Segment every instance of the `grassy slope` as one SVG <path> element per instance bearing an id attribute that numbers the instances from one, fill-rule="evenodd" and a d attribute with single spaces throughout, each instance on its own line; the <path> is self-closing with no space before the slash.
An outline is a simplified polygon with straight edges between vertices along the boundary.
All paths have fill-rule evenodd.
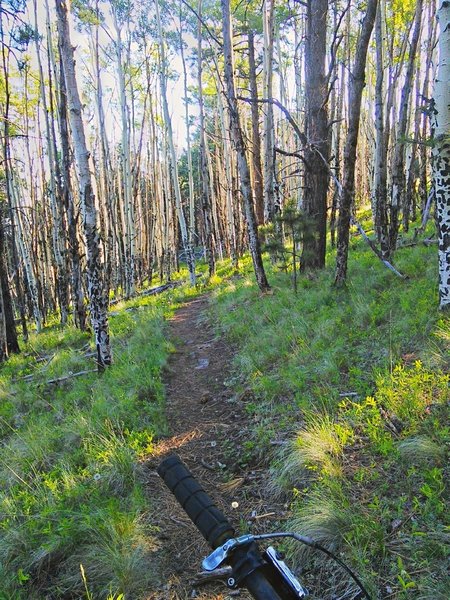
<path id="1" fill-rule="evenodd" d="M 293 295 L 286 274 L 271 273 L 274 295 L 259 296 L 246 259 L 243 276 L 230 277 L 230 267 L 226 262 L 209 286 L 215 287 L 213 311 L 221 329 L 238 345 L 235 384 L 251 388 L 255 396 L 247 405 L 256 423 L 242 462 L 259 453 L 273 452 L 272 440 L 289 440 L 283 453 L 275 457 L 273 492 L 286 495 L 292 505 L 293 526 L 345 551 L 347 557 L 378 595 L 394 597 L 445 598 L 445 541 L 449 537 L 443 498 L 448 440 L 448 357 L 449 321 L 436 310 L 435 250 L 418 247 L 398 252 L 398 266 L 411 276 L 407 282 L 395 279 L 365 248 L 356 244 L 352 253 L 349 288 L 338 292 L 331 287 L 332 270 L 301 279 L 298 296 Z M 54 327 L 33 338 L 24 353 L 0 368 L 0 555 L 1 599 L 81 597 L 116 598 L 122 592 L 136 599 L 152 588 L 152 553 L 158 547 L 153 535 L 151 498 L 146 497 L 139 460 L 152 451 L 153 437 L 165 432 L 160 371 L 170 349 L 164 338 L 163 318 L 172 310 L 173 303 L 195 292 L 180 288 L 167 295 L 137 300 L 114 307 L 111 326 L 115 365 L 100 378 L 93 373 L 56 386 L 44 383 L 50 379 L 93 366 L 83 355 L 91 336 Z M 20 378 L 32 373 L 32 383 Z M 334 584 L 327 570 L 325 582 Z M 335 580 L 347 582 L 336 572 Z"/>
<path id="2" fill-rule="evenodd" d="M 92 357 L 86 358 L 92 336 L 70 328 L 49 327 L 41 334 L 33 336 L 21 355 L 12 357 L 0 370 L 0 600 L 70 597 L 118 598 L 121 592 L 136 599 L 151 588 L 154 576 L 148 564 L 157 545 L 153 537 L 151 499 L 147 498 L 139 460 L 151 452 L 153 437 L 165 432 L 163 387 L 160 376 L 170 348 L 164 337 L 164 317 L 171 312 L 174 303 L 195 292 L 179 288 L 159 296 L 141 298 L 115 306 L 110 319 L 111 339 L 115 364 L 100 377 L 95 373 L 69 379 L 60 385 L 46 384 L 49 380 L 94 367 Z"/>
<path id="3" fill-rule="evenodd" d="M 350 260 L 348 289 L 338 291 L 332 287 L 333 270 L 301 278 L 297 297 L 292 293 L 286 274 L 271 273 L 274 295 L 259 296 L 251 274 L 225 282 L 216 290 L 213 309 L 219 326 L 239 348 L 235 363 L 237 381 L 254 392 L 254 399 L 246 405 L 256 422 L 252 438 L 247 444 L 248 454 L 273 454 L 273 440 L 289 440 L 275 459 L 272 485 L 275 492 L 286 495 L 292 506 L 292 526 L 343 552 L 376 597 L 403 598 L 447 598 L 450 583 L 448 572 L 449 517 L 445 507 L 450 435 L 449 414 L 450 320 L 437 310 L 436 249 L 419 246 L 398 251 L 396 265 L 410 277 L 405 281 L 394 277 L 360 242 L 354 241 Z M 330 569 L 330 564 L 309 556 L 307 564 L 325 595 L 328 587 L 353 594 L 347 578 Z"/>

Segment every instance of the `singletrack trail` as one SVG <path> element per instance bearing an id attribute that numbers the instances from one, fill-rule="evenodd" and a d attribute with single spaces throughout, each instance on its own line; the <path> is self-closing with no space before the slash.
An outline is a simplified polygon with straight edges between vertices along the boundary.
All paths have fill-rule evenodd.
<path id="1" fill-rule="evenodd" d="M 267 471 L 255 464 L 242 465 L 242 448 L 248 437 L 249 419 L 245 410 L 245 394 L 235 397 L 226 380 L 230 377 L 233 351 L 223 338 L 218 338 L 209 323 L 206 311 L 208 304 L 207 295 L 186 302 L 176 313 L 169 323 L 169 335 L 176 348 L 170 359 L 164 378 L 167 401 L 167 416 L 171 437 L 160 440 L 155 456 L 149 462 L 149 494 L 155 513 L 153 520 L 159 528 L 160 548 L 155 556 L 161 585 L 149 594 L 149 600 L 183 600 L 188 598 L 223 599 L 231 597 L 250 598 L 245 592 L 231 591 L 218 581 L 202 585 L 192 584 L 201 568 L 201 559 L 211 551 L 198 531 L 156 474 L 155 469 L 165 455 L 175 451 L 236 527 L 244 520 L 254 533 L 273 527 L 270 518 L 280 518 L 284 511 L 283 505 L 276 505 L 265 497 Z M 234 510 L 231 504 L 236 502 L 240 505 Z"/>

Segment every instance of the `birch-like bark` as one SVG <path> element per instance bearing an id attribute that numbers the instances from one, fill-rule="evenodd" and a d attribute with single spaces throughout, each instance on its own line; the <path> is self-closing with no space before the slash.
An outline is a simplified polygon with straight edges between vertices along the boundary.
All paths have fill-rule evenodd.
<path id="1" fill-rule="evenodd" d="M 85 307 L 79 244 L 77 233 L 77 222 L 75 202 L 73 195 L 71 184 L 71 156 L 69 138 L 67 102 L 67 96 L 63 70 L 62 60 L 60 55 L 59 92 L 59 122 L 61 145 L 61 157 L 62 167 L 61 171 L 62 185 L 62 197 L 67 219 L 69 247 L 69 253 L 71 277 L 71 291 L 73 315 L 75 326 L 84 331 L 86 328 L 86 311 Z"/>
<path id="2" fill-rule="evenodd" d="M 116 39 L 114 43 L 116 55 L 116 65 L 117 71 L 121 114 L 122 142 L 121 146 L 122 156 L 121 167 L 122 165 L 122 180 L 123 198 L 125 218 L 124 222 L 125 244 L 125 283 L 126 281 L 125 293 L 126 297 L 132 296 L 135 291 L 135 275 L 136 259 L 135 238 L 136 238 L 134 218 L 134 207 L 132 189 L 132 182 L 130 148 L 129 119 L 129 109 L 127 99 L 124 68 L 123 66 L 121 30 L 113 4 L 111 8 L 116 35 Z"/>
<path id="3" fill-rule="evenodd" d="M 221 0 L 223 31 L 224 73 L 227 99 L 229 110 L 231 130 L 232 137 L 237 155 L 241 193 L 243 197 L 250 251 L 256 278 L 259 287 L 262 292 L 268 291 L 270 287 L 267 280 L 262 260 L 260 244 L 258 234 L 250 179 L 250 175 L 240 121 L 233 74 L 233 61 L 230 4 L 229 0 Z"/>
<path id="4" fill-rule="evenodd" d="M 422 202 L 421 207 L 423 213 L 427 204 L 427 199 L 429 195 L 429 157 L 430 153 L 427 141 L 429 133 L 429 110 L 422 110 L 421 134 L 420 157 L 420 177 L 419 192 Z M 436 44 L 437 27 L 436 10 L 436 2 L 430 2 L 427 21 L 429 30 L 426 55 L 425 72 L 422 89 L 422 98 L 424 103 L 429 102 L 430 92 L 430 82 L 434 52 Z"/>
<path id="5" fill-rule="evenodd" d="M 401 95 L 400 106 L 392 170 L 392 186 L 389 213 L 389 254 L 392 255 L 396 248 L 399 225 L 399 212 L 402 205 L 405 186 L 405 139 L 407 130 L 410 100 L 415 57 L 420 34 L 423 2 L 423 0 L 417 0 L 415 16 L 414 29 L 410 47 L 407 67 Z"/>
<path id="6" fill-rule="evenodd" d="M 372 198 L 372 203 L 376 235 L 381 248 L 382 257 L 387 258 L 389 254 L 389 245 L 387 225 L 387 153 L 385 129 L 384 104 L 384 50 L 383 21 L 384 1 L 380 0 L 377 10 L 375 27 L 376 49 L 376 72 L 375 95 L 375 129 L 376 141 L 375 146 L 374 179 Z"/>
<path id="7" fill-rule="evenodd" d="M 438 226 L 439 304 L 441 309 L 448 309 L 450 305 L 450 108 L 448 84 L 450 80 L 450 0 L 441 0 L 437 13 L 440 31 L 439 36 L 439 60 L 434 89 L 432 112 L 432 118 L 434 126 L 433 163 L 433 172 L 436 201 L 436 218 Z"/>
<path id="8" fill-rule="evenodd" d="M 265 104 L 264 127 L 264 159 L 263 163 L 264 173 L 263 179 L 264 183 L 264 214 L 265 222 L 269 222 L 273 220 L 276 212 L 275 189 L 275 153 L 274 149 L 275 143 L 274 122 L 273 105 L 271 101 L 273 97 L 273 66 L 274 44 L 274 0 L 264 0 L 263 9 L 263 28 L 264 44 L 263 63 L 264 67 L 263 72 L 264 76 L 263 85 L 263 97 L 269 101 Z"/>
<path id="9" fill-rule="evenodd" d="M 25 232 L 18 198 L 18 182 L 12 169 L 11 165 L 9 165 L 9 179 L 7 183 L 9 190 L 9 195 L 16 228 L 16 240 L 18 247 L 18 251 L 25 271 L 32 310 L 37 332 L 40 333 L 43 323 L 43 315 L 41 311 L 39 300 L 39 287 L 33 267 L 32 256 L 30 249 L 30 236 Z"/>
<path id="10" fill-rule="evenodd" d="M 195 265 L 195 258 L 192 246 L 189 242 L 189 239 L 184 212 L 182 205 L 181 191 L 179 182 L 177 160 L 173 136 L 172 124 L 167 97 L 167 86 L 165 44 L 161 23 L 158 0 L 155 0 L 156 17 L 159 40 L 160 60 L 159 71 L 161 95 L 162 106 L 167 135 L 168 148 L 170 156 L 170 171 L 174 195 L 175 195 L 175 204 L 180 231 L 183 249 L 187 264 L 191 285 L 195 286 L 196 282 Z"/>
<path id="11" fill-rule="evenodd" d="M 264 194 L 262 170 L 261 157 L 261 144 L 259 126 L 259 112 L 255 54 L 254 32 L 250 29 L 247 34 L 249 58 L 249 81 L 250 95 L 252 100 L 251 107 L 252 135 L 252 161 L 254 186 L 255 208 L 258 226 L 264 224 Z M 269 108 L 272 109 L 272 104 Z"/>
<path id="12" fill-rule="evenodd" d="M 89 152 L 87 148 L 82 117 L 82 111 L 75 71 L 74 51 L 71 42 L 69 26 L 67 5 L 65 0 L 56 0 L 58 35 L 58 40 L 62 61 L 66 86 L 72 136 L 79 179 L 80 197 L 82 207 L 84 231 L 86 242 L 88 293 L 91 323 L 94 331 L 99 371 L 111 363 L 111 356 L 107 312 L 107 299 L 104 292 L 102 278 L 102 268 L 100 254 L 100 242 L 97 225 L 97 217 L 89 163 Z"/>
<path id="13" fill-rule="evenodd" d="M 202 0 L 198 0 L 197 11 L 199 16 L 197 32 L 197 50 L 198 56 L 197 71 L 198 93 L 199 125 L 200 145 L 199 143 L 200 165 L 201 191 L 201 203 L 205 229 L 206 243 L 206 258 L 209 268 L 209 275 L 212 276 L 215 272 L 215 254 L 212 217 L 212 197 L 210 184 L 212 183 L 212 178 L 209 171 L 207 155 L 207 145 L 204 113 L 203 90 L 202 61 L 202 25 L 201 21 L 202 11 Z"/>
<path id="14" fill-rule="evenodd" d="M 9 64 L 10 48 L 5 44 L 4 33 L 3 11 L 0 11 L 0 39 L 3 74 L 4 98 L 2 121 L 0 128 L 1 136 L 1 144 L 4 173 L 6 184 L 7 212 L 5 207 L 0 207 L 0 219 L 3 219 L 3 214 L 9 212 L 11 247 L 11 256 L 14 269 L 14 282 L 17 297 L 16 301 L 20 315 L 24 340 L 28 341 L 28 332 L 25 309 L 25 303 L 22 282 L 20 276 L 18 251 L 16 240 L 16 229 L 9 182 L 12 175 L 10 165 L 10 127 L 9 114 L 11 93 L 9 82 Z M 7 341 L 10 352 L 19 352 L 19 346 L 17 340 L 17 335 L 15 327 L 10 288 L 7 276 L 6 263 L 1 273 L 0 283 L 2 287 L 3 305 L 5 313 Z M 0 253 L 0 261 L 7 259 L 3 248 Z M 1 215 L 3 208 L 5 212 Z"/>
<path id="15" fill-rule="evenodd" d="M 182 5 L 180 1 L 180 14 L 179 18 L 180 28 L 180 54 L 182 62 L 183 74 L 184 105 L 186 130 L 186 148 L 188 172 L 189 206 L 189 242 L 191 246 L 195 246 L 195 205 L 194 188 L 193 173 L 192 156 L 189 107 L 188 86 L 188 80 L 186 64 L 184 53 L 183 23 Z M 199 0 L 199 8 L 201 12 L 201 0 Z M 201 54 L 197 60 L 201 61 Z M 201 23 L 197 26 L 201 29 Z"/>
<path id="16" fill-rule="evenodd" d="M 49 8 L 46 0 L 46 14 L 47 48 L 49 63 L 49 79 L 48 83 L 49 93 L 49 101 L 47 105 L 46 89 L 38 39 L 36 35 L 36 53 L 38 60 L 41 99 L 43 103 L 49 168 L 49 178 L 50 204 L 53 223 L 52 228 L 52 247 L 56 269 L 56 288 L 61 317 L 61 324 L 66 325 L 69 311 L 69 301 L 66 256 L 66 246 L 64 236 L 60 181 L 61 177 L 57 155 L 55 128 L 53 117 L 54 108 L 52 75 L 50 69 L 53 58 L 53 50 Z M 35 27 L 38 31 L 37 2 L 34 0 Z"/>
<path id="17" fill-rule="evenodd" d="M 14 318 L 11 295 L 8 278 L 7 261 L 6 262 L 7 252 L 4 230 L 4 217 L 5 213 L 2 200 L 0 203 L 0 362 L 6 359 L 10 353 L 18 353 L 20 350 L 18 342 Z"/>
<path id="18" fill-rule="evenodd" d="M 347 136 L 344 153 L 344 178 L 341 194 L 338 224 L 338 234 L 335 283 L 340 286 L 345 282 L 347 273 L 350 220 L 351 216 L 351 208 L 354 197 L 356 155 L 360 120 L 362 94 L 365 84 L 365 74 L 367 51 L 376 16 L 377 0 L 368 0 L 366 12 L 361 28 L 361 32 L 357 43 L 354 66 L 350 75 L 349 104 L 349 120 Z"/>
<path id="19" fill-rule="evenodd" d="M 232 151 L 229 134 L 230 130 L 229 117 L 229 113 L 224 110 L 221 91 L 218 91 L 217 98 L 221 128 L 223 143 L 226 189 L 226 219 L 232 265 L 237 270 L 239 265 L 238 259 L 237 236 L 237 229 L 235 221 L 233 186 L 233 176 Z"/>

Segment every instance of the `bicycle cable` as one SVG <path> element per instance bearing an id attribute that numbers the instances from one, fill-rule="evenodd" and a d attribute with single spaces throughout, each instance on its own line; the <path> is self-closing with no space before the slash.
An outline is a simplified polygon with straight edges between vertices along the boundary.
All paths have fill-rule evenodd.
<path id="1" fill-rule="evenodd" d="M 371 600 L 371 598 L 365 587 L 356 574 L 340 559 L 333 553 L 321 545 L 310 538 L 298 534 L 293 532 L 274 532 L 276 533 L 253 535 L 254 541 L 274 538 L 289 537 L 294 539 L 297 541 L 322 552 L 342 567 L 354 581 L 356 583 L 367 600 Z"/>

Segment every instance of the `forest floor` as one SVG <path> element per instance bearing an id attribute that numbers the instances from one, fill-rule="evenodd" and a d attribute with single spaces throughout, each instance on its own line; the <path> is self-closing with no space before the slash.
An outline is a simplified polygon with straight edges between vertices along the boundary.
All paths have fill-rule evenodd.
<path id="1" fill-rule="evenodd" d="M 176 348 L 170 360 L 164 376 L 167 405 L 167 417 L 171 437 L 161 440 L 149 465 L 149 491 L 158 510 L 155 524 L 160 528 L 160 589 L 148 596 L 153 600 L 195 598 L 221 599 L 231 596 L 248 597 L 245 592 L 230 591 L 224 586 L 224 581 L 199 585 L 197 575 L 201 570 L 201 561 L 211 550 L 177 503 L 174 497 L 165 487 L 154 470 L 164 456 L 175 451 L 223 511 L 238 527 L 260 532 L 274 520 L 284 516 L 285 506 L 274 504 L 265 494 L 267 472 L 261 465 L 242 465 L 242 449 L 248 435 L 250 420 L 245 411 L 246 394 L 234 395 L 229 383 L 233 350 L 223 338 L 217 336 L 207 317 L 208 297 L 202 296 L 188 302 L 174 314 L 169 325 L 169 334 Z M 234 509 L 230 505 L 236 502 L 240 505 Z"/>

